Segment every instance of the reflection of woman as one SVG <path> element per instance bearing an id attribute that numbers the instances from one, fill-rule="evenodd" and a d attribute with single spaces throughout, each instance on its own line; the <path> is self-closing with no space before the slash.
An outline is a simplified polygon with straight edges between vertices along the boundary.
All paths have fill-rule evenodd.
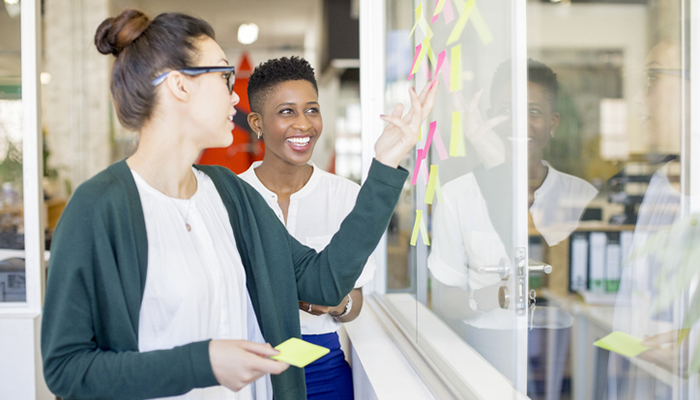
<path id="1" fill-rule="evenodd" d="M 639 208 L 630 258 L 626 262 L 622 272 L 620 287 L 617 295 L 612 325 L 613 331 L 621 331 L 639 338 L 650 338 L 641 344 L 652 347 L 635 358 L 653 363 L 678 375 L 687 373 L 688 359 L 681 344 L 684 340 L 681 330 L 686 315 L 698 312 L 690 309 L 681 313 L 674 311 L 673 301 L 689 288 L 689 283 L 697 273 L 697 262 L 692 254 L 700 234 L 697 227 L 684 228 L 682 204 L 691 204 L 691 197 L 681 192 L 677 175 L 680 168 L 677 161 L 671 161 L 654 173 L 645 192 L 643 201 Z M 687 82 L 683 74 L 680 46 L 669 42 L 660 42 L 653 47 L 647 57 L 641 91 L 636 99 L 639 107 L 642 133 L 655 150 L 675 154 L 681 151 L 682 123 L 688 124 L 690 113 L 682 113 L 683 87 Z M 659 379 L 651 379 L 647 368 L 641 368 L 636 361 L 610 352 L 605 390 L 608 399 L 637 399 L 652 398 L 651 392 L 658 398 L 672 398 L 677 389 Z M 676 286 L 678 277 L 683 277 L 680 285 Z M 688 346 L 691 356 L 695 350 Z"/>
<path id="2" fill-rule="evenodd" d="M 152 398 L 156 397 L 272 399 L 272 388 L 277 398 L 305 399 L 303 371 L 266 358 L 277 353 L 265 341 L 275 345 L 299 335 L 298 300 L 336 306 L 350 290 L 387 225 L 407 173 L 395 168 L 417 139 L 420 122 L 431 107 L 435 92 L 425 89 L 420 97 L 411 90 L 412 110 L 401 120 L 402 107 L 383 119 L 390 122 L 375 146 L 376 158 L 355 207 L 327 249 L 320 254 L 293 239 L 257 192 L 223 167 L 191 166 L 202 148 L 230 146 L 234 105 L 240 100 L 232 90 L 233 74 L 208 22 L 180 14 L 162 14 L 152 20 L 132 9 L 102 22 L 94 38 L 99 52 L 115 55 L 111 88 L 119 119 L 126 127 L 140 131 L 139 147 L 133 156 L 115 164 L 77 188 L 55 231 L 42 326 L 43 371 L 49 388 L 60 396 L 70 398 Z"/>
<path id="3" fill-rule="evenodd" d="M 253 164 L 249 170 L 239 176 L 250 184 L 260 193 L 287 228 L 290 234 L 303 243 L 319 251 L 325 248 L 347 214 L 352 210 L 359 188 L 357 184 L 321 170 L 309 161 L 323 127 L 314 72 L 308 62 L 302 59 L 286 57 L 269 61 L 257 67 L 249 79 L 248 91 L 252 112 L 249 116 L 250 127 L 266 142 L 265 160 Z M 371 257 L 369 262 L 355 284 L 355 288 L 334 308 L 299 301 L 302 338 L 331 349 L 331 353 L 305 367 L 308 399 L 353 399 L 352 373 L 341 349 L 337 332 L 342 323 L 356 319 L 362 307 L 362 285 L 371 280 L 375 267 Z"/>
<path id="4" fill-rule="evenodd" d="M 512 200 L 511 191 L 512 167 L 508 137 L 512 136 L 510 127 L 502 116 L 510 116 L 510 66 L 506 61 L 496 72 L 491 91 L 491 119 L 482 124 L 494 126 L 494 132 L 481 132 L 477 135 L 466 135 L 478 153 L 483 143 L 490 149 L 501 148 L 504 154 L 499 165 L 485 163 L 473 171 L 444 185 L 442 202 L 438 204 L 433 215 L 433 241 L 427 265 L 435 279 L 432 292 L 434 309 L 445 317 L 467 341 L 495 366 L 508 375 L 513 361 L 502 357 L 508 354 L 504 349 L 509 341 L 507 330 L 512 329 L 512 311 L 500 309 L 498 302 L 498 289 L 505 284 L 500 274 L 484 272 L 498 268 L 510 270 L 512 219 Z M 528 166 L 530 203 L 529 207 L 535 226 L 550 246 L 554 245 L 568 236 L 576 227 L 585 206 L 598 193 L 593 186 L 579 178 L 557 171 L 542 159 L 543 150 L 556 129 L 560 118 L 556 110 L 558 84 L 554 72 L 543 64 L 530 60 L 528 68 Z M 472 100 L 471 109 L 477 105 Z M 501 145 L 493 146 L 499 140 Z"/>

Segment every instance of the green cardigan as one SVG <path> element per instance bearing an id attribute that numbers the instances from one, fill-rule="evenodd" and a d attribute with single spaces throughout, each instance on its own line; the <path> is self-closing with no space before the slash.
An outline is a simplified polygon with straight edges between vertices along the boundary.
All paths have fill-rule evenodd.
<path id="1" fill-rule="evenodd" d="M 53 237 L 43 316 L 41 341 L 44 375 L 49 388 L 59 396 L 70 399 L 129 399 L 161 397 L 183 394 L 192 389 L 218 385 L 209 362 L 208 340 L 184 345 L 171 349 L 139 353 L 138 348 L 139 313 L 147 275 L 148 241 L 139 195 L 132 174 L 124 160 L 109 167 L 79 187 L 65 209 Z M 263 336 L 273 347 L 291 337 L 300 337 L 298 300 L 329 306 L 339 304 L 344 296 L 352 290 L 355 281 L 386 228 L 407 175 L 406 171 L 385 166 L 375 160 L 360 192 L 355 207 L 325 250 L 319 253 L 301 244 L 290 235 L 257 191 L 226 169 L 213 166 L 196 166 L 212 179 L 226 207 L 246 273 L 248 289 Z M 303 369 L 291 367 L 287 371 L 272 378 L 275 399 L 306 399 Z"/>

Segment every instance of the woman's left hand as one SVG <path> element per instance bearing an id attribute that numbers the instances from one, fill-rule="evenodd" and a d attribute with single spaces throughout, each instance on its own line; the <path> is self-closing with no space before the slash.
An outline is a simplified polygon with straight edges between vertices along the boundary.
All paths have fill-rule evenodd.
<path id="1" fill-rule="evenodd" d="M 420 126 L 432 109 L 439 84 L 437 80 L 428 82 L 419 96 L 413 87 L 408 90 L 411 98 L 411 108 L 406 115 L 402 117 L 404 107 L 401 103 L 397 105 L 391 115 L 381 115 L 383 120 L 389 123 L 375 144 L 376 160 L 395 169 L 403 159 L 418 141 Z"/>

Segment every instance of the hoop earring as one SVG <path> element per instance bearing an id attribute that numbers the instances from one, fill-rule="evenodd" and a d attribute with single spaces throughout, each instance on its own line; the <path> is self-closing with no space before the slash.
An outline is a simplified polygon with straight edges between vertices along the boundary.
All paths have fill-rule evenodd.
<path id="1" fill-rule="evenodd" d="M 257 138 L 260 139 L 261 139 L 262 133 L 263 132 L 259 131 L 257 133 Z"/>

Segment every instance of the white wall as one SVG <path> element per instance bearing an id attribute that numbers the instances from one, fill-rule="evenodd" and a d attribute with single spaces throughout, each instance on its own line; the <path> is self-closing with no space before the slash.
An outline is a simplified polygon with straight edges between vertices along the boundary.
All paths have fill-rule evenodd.
<path id="1" fill-rule="evenodd" d="M 648 151 L 645 141 L 640 137 L 639 119 L 634 113 L 634 96 L 639 92 L 639 81 L 648 47 L 647 42 L 647 7 L 643 5 L 611 4 L 573 4 L 569 6 L 528 3 L 528 54 L 535 59 L 540 49 L 619 49 L 623 51 L 624 74 L 623 93 L 629 110 L 628 115 L 629 149 L 631 153 L 639 153 Z"/>

